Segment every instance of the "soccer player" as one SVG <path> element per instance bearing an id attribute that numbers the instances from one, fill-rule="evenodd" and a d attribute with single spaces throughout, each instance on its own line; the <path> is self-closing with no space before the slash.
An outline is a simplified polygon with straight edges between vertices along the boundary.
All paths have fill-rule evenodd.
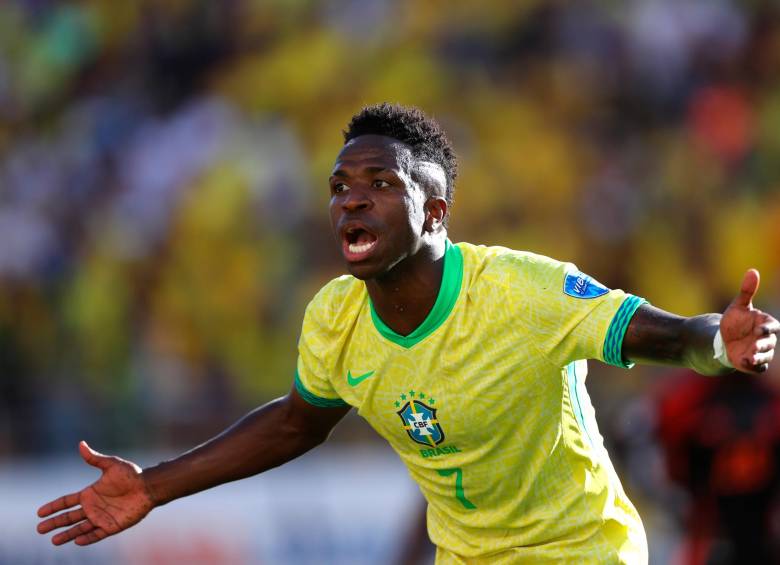
<path id="1" fill-rule="evenodd" d="M 303 321 L 295 382 L 289 394 L 254 410 L 218 436 L 176 458 L 143 470 L 129 461 L 96 453 L 83 442 L 78 446 L 85 461 L 103 471 L 94 484 L 41 506 L 39 533 L 66 528 L 53 537 L 53 543 L 91 544 L 132 526 L 154 508 L 181 497 L 281 465 L 320 444 L 353 406 L 395 449 L 428 500 L 428 529 L 440 563 L 517 563 L 536 562 L 639 563 L 647 560 L 646 540 L 640 518 L 624 492 L 605 451 L 584 386 L 587 358 L 629 368 L 635 361 L 686 366 L 706 375 L 765 371 L 772 360 L 780 323 L 751 305 L 759 283 L 758 271 L 748 270 L 735 299 L 724 313 L 684 318 L 662 311 L 621 290 L 610 290 L 569 264 L 526 252 L 449 241 L 446 224 L 457 171 L 455 155 L 441 127 L 417 109 L 385 104 L 365 108 L 352 118 L 330 177 L 330 219 L 350 274 L 329 282 L 308 305 Z"/>

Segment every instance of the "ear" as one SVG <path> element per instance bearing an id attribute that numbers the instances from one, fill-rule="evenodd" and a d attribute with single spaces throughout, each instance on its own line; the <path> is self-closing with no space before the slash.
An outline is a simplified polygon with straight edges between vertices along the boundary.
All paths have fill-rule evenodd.
<path id="1" fill-rule="evenodd" d="M 426 214 L 424 226 L 424 230 L 429 233 L 436 233 L 442 226 L 447 213 L 448 207 L 446 200 L 444 198 L 437 196 L 433 196 L 428 198 L 425 204 L 425 210 Z"/>

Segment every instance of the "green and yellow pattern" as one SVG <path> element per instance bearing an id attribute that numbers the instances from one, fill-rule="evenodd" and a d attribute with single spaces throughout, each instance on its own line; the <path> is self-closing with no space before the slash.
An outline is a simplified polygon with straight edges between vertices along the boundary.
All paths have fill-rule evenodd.
<path id="1" fill-rule="evenodd" d="M 428 501 L 428 527 L 440 563 L 532 563 L 536 562 L 641 563 L 648 558 L 642 522 L 623 490 L 606 453 L 584 385 L 588 358 L 627 367 L 619 352 L 628 321 L 642 301 L 617 289 L 588 300 L 563 293 L 564 280 L 576 267 L 537 255 L 502 248 L 447 243 L 443 284 L 434 308 L 417 331 L 401 337 L 380 321 L 371 304 L 363 283 L 350 276 L 339 277 L 324 287 L 308 306 L 301 333 L 296 387 L 307 401 L 322 406 L 350 404 L 389 442 L 402 459 Z M 348 385 L 347 374 L 375 373 L 357 386 Z M 399 414 L 408 401 L 407 413 Z"/>

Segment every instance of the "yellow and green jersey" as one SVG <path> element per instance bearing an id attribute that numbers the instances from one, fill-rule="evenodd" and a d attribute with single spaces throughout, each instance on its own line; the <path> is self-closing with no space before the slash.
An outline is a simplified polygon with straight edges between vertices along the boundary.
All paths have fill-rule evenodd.
<path id="1" fill-rule="evenodd" d="M 428 501 L 428 531 L 437 549 L 437 563 L 533 563 L 537 562 L 640 563 L 647 560 L 646 540 L 639 515 L 626 496 L 605 451 L 584 385 L 587 358 L 625 367 L 620 348 L 630 318 L 643 300 L 618 290 L 609 290 L 570 265 L 535 254 L 447 241 L 442 285 L 434 306 L 424 322 L 408 336 L 398 335 L 378 318 L 363 282 L 347 275 L 329 282 L 307 306 L 299 346 L 296 386 L 302 397 L 316 406 L 353 406 L 396 450 Z"/>

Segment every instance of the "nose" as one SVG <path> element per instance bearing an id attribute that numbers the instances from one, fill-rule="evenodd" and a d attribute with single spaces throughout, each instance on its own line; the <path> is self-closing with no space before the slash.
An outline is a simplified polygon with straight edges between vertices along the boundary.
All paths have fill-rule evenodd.
<path id="1" fill-rule="evenodd" d="M 354 187 L 347 191 L 342 202 L 342 207 L 345 211 L 352 212 L 368 210 L 373 206 L 373 202 L 370 197 L 368 190 L 365 190 L 359 187 Z"/>

